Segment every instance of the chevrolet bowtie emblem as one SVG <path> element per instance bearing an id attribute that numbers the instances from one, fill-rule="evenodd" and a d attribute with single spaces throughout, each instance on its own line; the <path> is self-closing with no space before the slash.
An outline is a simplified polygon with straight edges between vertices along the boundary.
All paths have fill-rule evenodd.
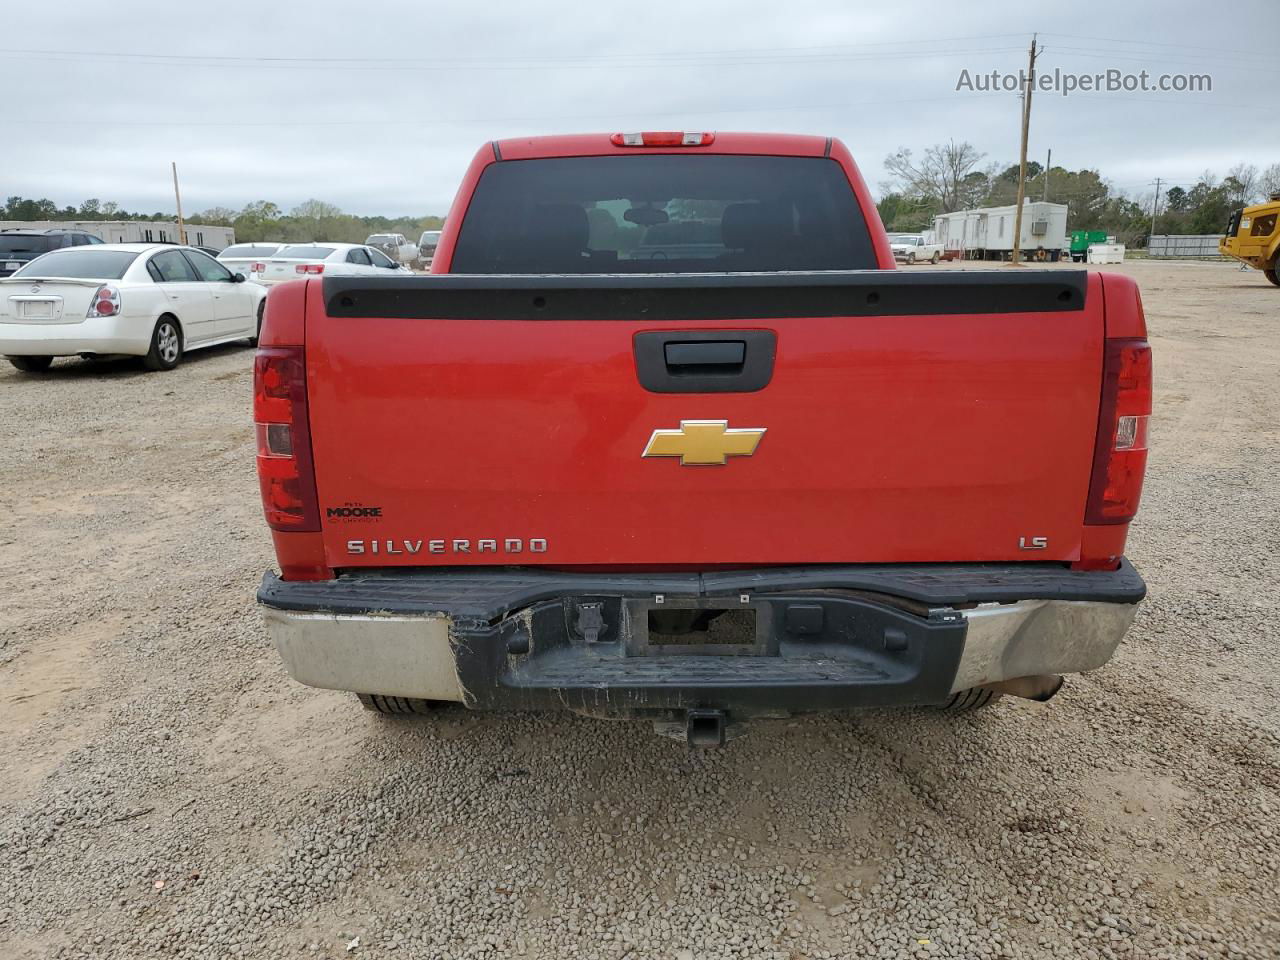
<path id="1" fill-rule="evenodd" d="M 680 457 L 681 465 L 724 465 L 728 456 L 752 456 L 767 428 L 729 428 L 726 420 L 682 420 L 679 429 L 655 429 L 641 457 Z"/>

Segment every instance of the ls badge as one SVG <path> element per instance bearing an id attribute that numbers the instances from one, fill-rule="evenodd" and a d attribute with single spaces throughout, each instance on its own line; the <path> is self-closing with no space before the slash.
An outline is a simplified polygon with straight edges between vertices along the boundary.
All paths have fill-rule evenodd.
<path id="1" fill-rule="evenodd" d="M 724 465 L 730 456 L 752 456 L 767 428 L 729 428 L 727 420 L 682 420 L 679 429 L 654 429 L 641 457 L 680 457 L 681 465 Z"/>

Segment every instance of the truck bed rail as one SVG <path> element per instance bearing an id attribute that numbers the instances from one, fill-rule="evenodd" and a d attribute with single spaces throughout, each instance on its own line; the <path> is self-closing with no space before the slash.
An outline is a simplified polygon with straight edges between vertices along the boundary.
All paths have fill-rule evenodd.
<path id="1" fill-rule="evenodd" d="M 1133 604 L 1144 599 L 1146 583 L 1126 559 L 1116 571 L 1080 571 L 1053 564 L 984 564 L 865 565 L 790 567 L 698 573 L 584 573 L 531 569 L 442 568 L 348 574 L 330 582 L 284 582 L 274 572 L 265 574 L 257 599 L 272 608 L 348 614 L 421 612 L 424 608 L 461 618 L 493 620 L 541 600 L 569 595 L 704 597 L 775 591 L 834 589 L 880 593 L 932 606 L 959 606 L 989 602 L 1013 602 L 1025 599 L 1082 600 Z"/>
<path id="2" fill-rule="evenodd" d="M 408 277 L 326 277 L 322 283 L 326 310 L 330 317 L 517 320 L 581 320 L 642 319 L 660 321 L 810 317 L 1032 313 L 1078 311 L 1085 308 L 1087 281 L 1086 270 L 1040 270 L 915 273 L 887 270 L 751 273 L 566 275 L 439 275 Z"/>

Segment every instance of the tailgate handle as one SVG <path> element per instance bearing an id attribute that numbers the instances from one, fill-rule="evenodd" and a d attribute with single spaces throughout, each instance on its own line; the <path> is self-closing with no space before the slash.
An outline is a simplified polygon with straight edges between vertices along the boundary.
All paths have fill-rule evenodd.
<path id="1" fill-rule="evenodd" d="M 746 348 L 745 342 L 738 340 L 697 342 L 667 342 L 664 346 L 665 361 L 670 372 L 676 375 L 685 375 L 707 372 L 724 373 L 729 371 L 720 368 L 731 367 L 740 370 L 744 363 Z M 699 368 L 714 368 L 709 370 Z"/>
<path id="2" fill-rule="evenodd" d="M 771 330 L 718 330 L 698 331 L 643 332 L 634 335 L 634 350 L 637 376 L 643 388 L 656 393 L 694 393 L 753 392 L 764 388 L 771 381 L 776 353 L 776 334 Z"/>

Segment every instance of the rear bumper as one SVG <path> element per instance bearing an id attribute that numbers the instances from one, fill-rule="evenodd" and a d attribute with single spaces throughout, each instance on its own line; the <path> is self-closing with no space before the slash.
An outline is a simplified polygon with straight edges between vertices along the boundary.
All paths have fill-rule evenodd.
<path id="1" fill-rule="evenodd" d="M 957 690 L 1024 676 L 1080 672 L 1108 662 L 1131 623 L 1146 586 L 1127 562 L 1116 572 L 1077 572 L 1049 566 L 826 567 L 699 574 L 591 575 L 534 571 L 455 570 L 351 577 L 322 582 L 286 582 L 268 573 L 258 594 L 268 629 L 290 674 L 299 682 L 323 688 L 461 702 L 476 709 L 563 709 L 625 717 L 701 708 L 726 710 L 740 717 L 876 706 L 939 703 Z M 716 645 L 680 644 L 650 634 L 650 610 L 665 615 L 682 610 L 747 611 L 756 624 L 745 642 L 709 655 Z"/>
<path id="2" fill-rule="evenodd" d="M 1230 236 L 1219 240 L 1219 251 L 1221 255 L 1236 259 L 1258 269 L 1269 268 L 1276 257 L 1277 250 L 1272 244 L 1272 237 L 1252 237 Z"/>
<path id="3" fill-rule="evenodd" d="M 0 321 L 0 355 L 69 356 L 83 354 L 105 354 L 144 355 L 148 352 L 154 322 L 151 318 L 127 315 L 115 317 L 86 318 L 80 321 L 31 323 Z"/>

